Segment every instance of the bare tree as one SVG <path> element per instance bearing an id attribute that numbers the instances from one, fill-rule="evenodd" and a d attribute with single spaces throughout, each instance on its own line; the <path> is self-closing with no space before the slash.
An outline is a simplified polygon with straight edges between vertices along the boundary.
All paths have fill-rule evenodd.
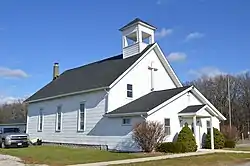
<path id="1" fill-rule="evenodd" d="M 243 74 L 225 76 L 227 75 L 221 75 L 214 77 L 203 77 L 193 81 L 185 83 L 190 85 L 191 84 L 197 87 L 201 92 L 201 93 L 205 95 L 211 103 L 215 105 L 218 109 L 227 119 L 227 121 L 222 121 L 222 125 L 229 125 L 229 108 L 228 110 L 229 104 L 228 99 L 227 80 L 229 76 L 231 106 L 232 114 L 232 125 L 236 127 L 239 132 L 247 134 L 250 129 L 250 123 L 249 125 L 250 119 L 250 73 L 245 73 Z"/>
<path id="2" fill-rule="evenodd" d="M 16 100 L 15 102 L 11 103 L 7 103 L 0 105 L 0 123 L 18 122 L 24 122 L 26 121 L 27 111 L 27 107 L 25 103 L 24 104 L 22 100 Z"/>
<path id="3" fill-rule="evenodd" d="M 136 143 L 140 146 L 143 151 L 147 152 L 151 152 L 155 149 L 158 144 L 162 142 L 165 136 L 164 131 L 164 126 L 160 122 L 150 121 L 145 121 L 143 122 L 138 124 L 134 127 L 133 134 L 133 138 Z"/>

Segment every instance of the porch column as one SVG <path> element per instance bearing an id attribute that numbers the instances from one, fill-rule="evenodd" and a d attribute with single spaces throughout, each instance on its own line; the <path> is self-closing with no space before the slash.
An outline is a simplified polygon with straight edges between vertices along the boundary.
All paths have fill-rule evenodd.
<path id="1" fill-rule="evenodd" d="M 211 116 L 210 118 L 210 122 L 211 128 L 210 126 L 211 130 L 210 133 L 211 131 L 211 149 L 214 149 L 214 138 L 213 125 L 213 116 Z"/>
<path id="2" fill-rule="evenodd" d="M 196 125 L 197 123 L 196 116 L 197 115 L 193 116 L 193 127 L 195 139 L 196 143 L 198 147 L 198 150 L 200 148 L 197 138 L 197 134 L 196 127 L 197 129 Z"/>

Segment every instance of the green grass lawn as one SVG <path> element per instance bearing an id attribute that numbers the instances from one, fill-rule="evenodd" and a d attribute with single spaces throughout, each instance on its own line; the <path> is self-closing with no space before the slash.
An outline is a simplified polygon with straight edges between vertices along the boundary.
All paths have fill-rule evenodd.
<path id="1" fill-rule="evenodd" d="M 165 165 L 170 166 L 226 166 L 235 164 L 240 163 L 250 162 L 250 154 L 243 154 L 225 153 L 218 153 L 214 154 L 211 154 L 198 156 L 188 157 L 178 158 L 172 159 L 160 160 L 156 161 L 139 163 L 130 164 L 118 165 L 121 166 L 167 166 Z"/>
<path id="2" fill-rule="evenodd" d="M 58 146 L 35 146 L 27 148 L 20 148 L 0 149 L 0 153 L 20 157 L 25 163 L 34 164 L 45 164 L 53 166 L 60 166 L 64 165 L 86 163 L 117 160 L 127 159 L 160 155 L 162 155 L 158 153 L 154 154 L 132 153 L 119 153 L 97 150 L 93 149 L 81 148 L 74 148 Z M 229 154 L 221 153 L 216 154 L 202 155 L 201 156 L 187 157 L 172 159 L 148 162 L 123 165 L 121 166 L 161 166 L 165 165 L 172 166 L 190 166 L 188 165 L 197 166 L 211 166 L 209 165 L 217 166 L 221 166 L 225 165 L 250 161 L 250 154 L 239 154 L 227 153 Z"/>
<path id="3" fill-rule="evenodd" d="M 21 158 L 25 163 L 34 164 L 47 164 L 53 166 L 58 166 L 72 164 L 87 163 L 105 161 L 117 160 L 135 158 L 143 157 L 152 156 L 152 154 L 134 153 L 119 153 L 97 150 L 93 149 L 81 148 L 74 148 L 58 146 L 32 146 L 34 147 L 24 148 L 16 148 L 4 149 L 0 149 L 0 153 L 15 156 Z M 154 155 L 158 155 L 160 154 L 156 154 Z"/>
<path id="4" fill-rule="evenodd" d="M 250 147 L 237 147 L 235 148 L 224 148 L 227 150 L 231 150 L 244 151 L 250 151 Z"/>

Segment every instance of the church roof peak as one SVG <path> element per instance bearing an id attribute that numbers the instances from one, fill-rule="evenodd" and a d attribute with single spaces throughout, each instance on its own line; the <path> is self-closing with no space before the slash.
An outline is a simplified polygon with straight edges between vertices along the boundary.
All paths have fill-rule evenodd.
<path id="1" fill-rule="evenodd" d="M 139 22 L 144 24 L 152 28 L 152 29 L 156 29 L 156 27 L 144 21 L 139 18 L 136 18 L 130 22 L 122 27 L 123 28 L 118 29 L 121 31 L 129 27 L 135 25 L 133 24 L 139 23 Z"/>

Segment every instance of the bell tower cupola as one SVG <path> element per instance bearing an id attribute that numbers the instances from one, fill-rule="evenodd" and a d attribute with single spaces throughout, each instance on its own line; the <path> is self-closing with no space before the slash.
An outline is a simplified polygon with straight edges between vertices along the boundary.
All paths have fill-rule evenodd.
<path id="1" fill-rule="evenodd" d="M 154 35 L 156 28 L 148 23 L 138 18 L 135 19 L 126 25 L 121 28 L 120 30 L 122 34 L 123 59 L 124 58 L 126 58 L 132 56 L 141 52 L 147 47 L 147 45 L 154 43 Z"/>

